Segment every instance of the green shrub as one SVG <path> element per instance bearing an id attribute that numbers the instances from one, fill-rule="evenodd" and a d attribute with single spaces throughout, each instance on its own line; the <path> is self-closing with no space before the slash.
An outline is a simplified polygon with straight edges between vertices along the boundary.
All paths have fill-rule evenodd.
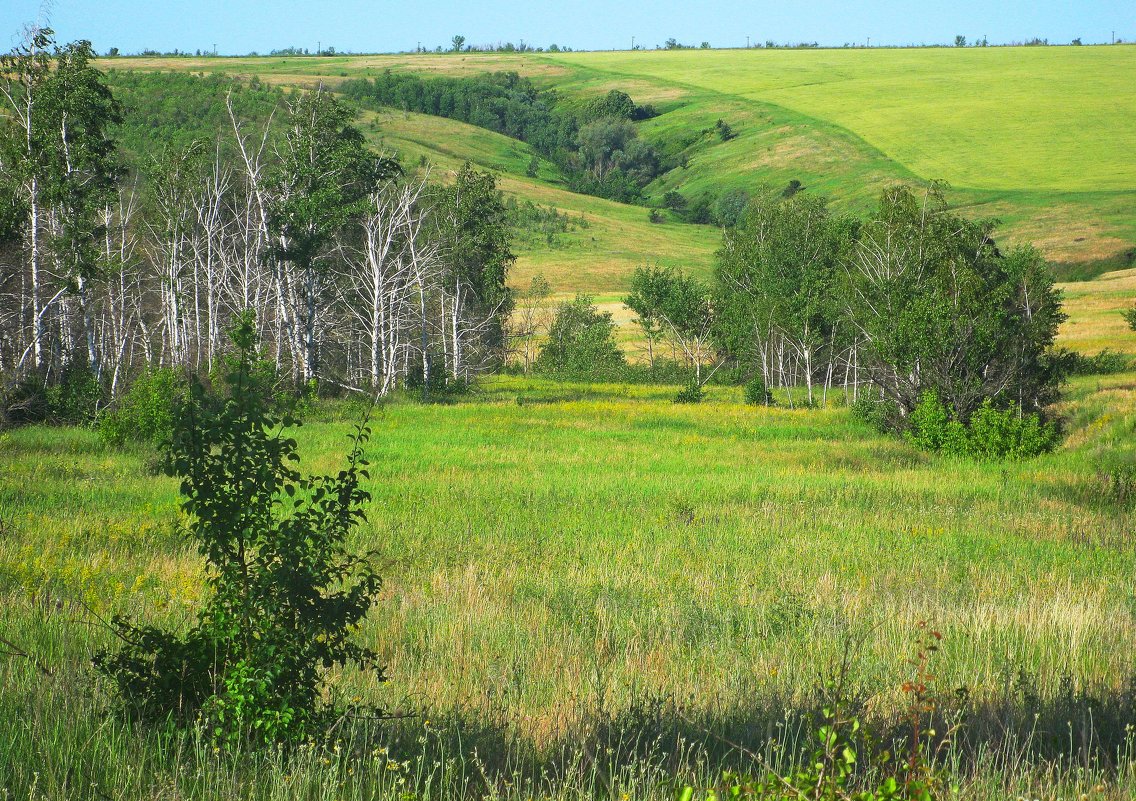
<path id="1" fill-rule="evenodd" d="M 851 417 L 863 423 L 879 433 L 886 434 L 894 434 L 903 430 L 903 420 L 896 403 L 867 392 L 861 392 L 850 407 Z"/>
<path id="2" fill-rule="evenodd" d="M 1061 361 L 1065 374 L 1077 376 L 1090 375 L 1108 375 L 1126 372 L 1132 368 L 1132 361 L 1129 356 L 1109 349 L 1105 349 L 1093 356 L 1088 356 L 1070 351 L 1063 351 L 1057 356 Z"/>
<path id="3" fill-rule="evenodd" d="M 610 312 L 600 312 L 593 304 L 591 296 L 581 294 L 571 301 L 561 303 L 549 331 L 549 337 L 542 346 L 535 365 L 538 372 L 580 375 L 622 368 L 626 362 L 615 341 L 614 335 L 615 325 Z"/>
<path id="4" fill-rule="evenodd" d="M 926 391 L 910 416 L 906 433 L 907 439 L 921 449 L 946 455 L 995 460 L 1029 458 L 1052 450 L 1058 442 L 1058 429 L 1052 422 L 1044 422 L 1037 413 L 1023 415 L 1015 403 L 1003 409 L 997 409 L 989 398 L 974 412 L 966 425 L 953 418 L 934 392 Z"/>
<path id="5" fill-rule="evenodd" d="M 752 405 L 773 405 L 773 400 L 772 393 L 768 387 L 763 376 L 757 375 L 745 384 L 744 391 L 745 403 Z"/>
<path id="6" fill-rule="evenodd" d="M 673 400 L 675 404 L 700 403 L 703 399 L 705 394 L 702 385 L 696 381 L 692 381 L 678 392 Z"/>
<path id="7" fill-rule="evenodd" d="M 172 434 L 175 418 L 175 408 L 183 401 L 189 385 L 185 374 L 171 368 L 149 368 L 140 374 L 113 407 L 99 418 L 99 432 L 109 444 L 120 445 L 130 442 L 153 444 L 168 440 Z"/>
<path id="8" fill-rule="evenodd" d="M 1015 403 L 1002 410 L 997 410 L 988 399 L 972 416 L 969 422 L 968 455 L 983 459 L 1025 459 L 1053 450 L 1060 436 L 1056 425 L 1051 422 L 1043 422 L 1037 413 L 1022 415 Z"/>
<path id="9" fill-rule="evenodd" d="M 934 392 L 925 391 L 910 416 L 906 435 L 907 439 L 920 449 L 933 452 L 941 452 L 952 455 L 966 455 L 968 451 L 967 432 L 965 426 L 953 418 Z"/>
<path id="10" fill-rule="evenodd" d="M 1122 311 L 1122 314 L 1130 329 L 1136 332 L 1136 305 L 1130 308 Z"/>
<path id="11" fill-rule="evenodd" d="M 231 333 L 239 355 L 227 360 L 230 369 L 220 392 L 209 392 L 195 380 L 176 416 L 166 472 L 181 479 L 182 508 L 189 519 L 187 530 L 207 563 L 208 598 L 188 632 L 181 634 L 114 618 L 112 623 L 124 644 L 118 652 L 105 650 L 95 655 L 95 667 L 110 680 L 126 713 L 145 723 L 197 726 L 217 746 L 235 750 L 273 744 L 290 745 L 322 737 L 351 710 L 338 709 L 324 699 L 326 670 L 352 664 L 381 673 L 375 652 L 354 642 L 350 635 L 368 613 L 382 583 L 367 555 L 348 553 L 344 540 L 365 517 L 363 506 L 370 498 L 359 482 L 367 476 L 363 447 L 369 431 L 360 424 L 345 468 L 336 475 L 302 478 L 293 465 L 298 459 L 296 441 L 285 434 L 295 420 L 277 413 L 272 385 L 256 372 L 255 328 L 246 316 Z"/>
<path id="12" fill-rule="evenodd" d="M 85 364 L 73 364 L 64 368 L 59 381 L 46 387 L 45 394 L 47 417 L 48 422 L 88 425 L 95 420 L 104 399 L 104 393 L 96 374 Z"/>

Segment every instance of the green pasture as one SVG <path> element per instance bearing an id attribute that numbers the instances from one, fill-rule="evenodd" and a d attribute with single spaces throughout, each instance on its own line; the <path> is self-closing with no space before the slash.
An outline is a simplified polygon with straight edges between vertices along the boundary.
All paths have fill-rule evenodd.
<path id="1" fill-rule="evenodd" d="M 452 75 L 513 69 L 572 100 L 593 97 L 615 88 L 629 92 L 637 102 L 654 104 L 663 114 L 642 125 L 642 131 L 688 157 L 688 168 L 674 171 L 648 187 L 648 197 L 657 204 L 667 190 L 676 189 L 692 199 L 734 188 L 777 190 L 792 180 L 832 197 L 836 207 L 863 214 L 886 184 L 944 179 L 952 186 L 950 201 L 974 214 L 1003 220 L 1002 235 L 1015 243 L 1032 242 L 1054 261 L 1081 262 L 1106 258 L 1136 243 L 1136 126 L 1136 95 L 1127 84 L 1136 67 L 1136 48 L 1130 46 L 1088 47 L 657 51 L 550 54 L 444 54 L 261 58 L 117 59 L 106 63 L 120 69 L 166 69 L 226 73 L 283 85 L 307 86 L 381 74 L 385 69 Z M 523 177 L 527 159 L 500 159 L 497 147 L 486 151 L 466 126 L 449 127 L 443 134 L 429 118 L 417 118 L 397 131 L 402 141 Z M 729 122 L 739 136 L 721 143 L 711 129 L 719 117 Z M 557 184 L 556 176 L 543 170 L 539 182 Z M 570 249 L 548 258 L 566 262 L 573 257 Z"/>
<path id="2" fill-rule="evenodd" d="M 360 636 L 383 654 L 392 680 L 384 686 L 352 674 L 334 677 L 335 690 L 420 716 L 386 729 L 400 761 L 422 752 L 412 735 L 429 719 L 457 738 L 470 721 L 498 732 L 496 752 L 474 737 L 485 761 L 552 752 L 587 741 L 608 725 L 651 727 L 650 705 L 676 703 L 716 735 L 761 744 L 778 718 L 809 707 L 818 678 L 848 642 L 857 642 L 856 680 L 870 695 L 869 716 L 897 711 L 918 624 L 926 620 L 944 634 L 934 670 L 942 689 L 967 688 L 975 733 L 1058 706 L 1074 690 L 1114 709 L 1136 667 L 1130 647 L 1136 632 L 1129 484 L 1136 455 L 1136 374 L 1075 381 L 1062 407 L 1070 435 L 1058 453 L 1014 465 L 934 458 L 859 426 L 842 407 L 807 412 L 745 406 L 737 389 L 716 387 L 701 406 L 676 406 L 673 388 L 566 384 L 501 376 L 453 405 L 389 404 L 374 419 L 370 516 L 355 545 L 377 549 L 387 584 Z M 85 669 L 94 648 L 113 644 L 97 620 L 118 612 L 179 626 L 201 598 L 200 559 L 178 535 L 176 482 L 155 475 L 146 451 L 112 451 L 90 430 L 35 427 L 0 434 L 0 638 L 35 652 L 55 677 L 44 681 L 29 660 L 8 656 L 0 664 L 0 786 L 24 787 L 35 778 L 47 798 L 102 777 L 107 792 L 137 786 L 148 796 L 226 797 L 181 775 L 205 755 L 160 748 L 102 713 L 106 701 Z M 299 435 L 306 470 L 337 470 L 358 406 L 340 403 L 314 409 Z M 669 790 L 647 783 L 634 787 L 634 797 L 667 797 Z M 1122 742 L 1098 708 L 1097 737 Z M 1043 733 L 1066 750 L 1064 731 Z M 621 751 L 624 768 L 640 758 Z"/>

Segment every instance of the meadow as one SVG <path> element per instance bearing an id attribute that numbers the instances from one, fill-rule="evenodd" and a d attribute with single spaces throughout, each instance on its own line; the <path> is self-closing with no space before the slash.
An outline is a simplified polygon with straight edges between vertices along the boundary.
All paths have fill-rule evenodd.
<path id="1" fill-rule="evenodd" d="M 456 404 L 424 406 L 401 398 L 383 406 L 374 418 L 370 516 L 354 544 L 379 550 L 387 584 L 360 637 L 382 653 L 391 678 L 385 685 L 352 673 L 333 676 L 333 691 L 413 716 L 362 730 L 346 750 L 305 749 L 292 756 L 229 757 L 194 739 L 139 730 L 108 714 L 109 699 L 89 672 L 89 657 L 114 641 L 100 621 L 120 613 L 177 626 L 201 600 L 200 559 L 179 533 L 176 483 L 156 474 L 150 450 L 110 448 L 89 429 L 32 427 L 0 433 L 0 638 L 0 786 L 13 798 L 131 798 L 554 797 L 671 798 L 678 783 L 709 784 L 723 767 L 747 763 L 734 745 L 760 750 L 774 763 L 801 757 L 819 681 L 851 643 L 864 718 L 888 720 L 899 711 L 921 620 L 944 635 L 933 669 L 948 715 L 966 715 L 964 733 L 945 759 L 961 798 L 1130 798 L 1136 787 L 1130 760 L 1136 606 L 1131 528 L 1136 469 L 1136 373 L 1076 378 L 1059 407 L 1068 436 L 1058 452 L 1021 463 L 986 463 L 929 456 L 853 421 L 839 392 L 828 409 L 804 411 L 746 406 L 737 387 L 714 387 L 699 406 L 674 405 L 674 387 L 562 383 L 522 377 L 495 376 Z M 338 470 L 359 404 L 326 401 L 310 409 L 298 434 L 306 471 Z"/>
<path id="2" fill-rule="evenodd" d="M 1033 242 L 1054 262 L 1099 262 L 1130 247 L 1136 239 L 1136 177 L 1128 154 L 1136 147 L 1131 125 L 1136 99 L 1125 83 L 1136 59 L 1136 46 L 1101 47 L 965 48 L 794 50 L 779 49 L 497 54 L 435 54 L 309 58 L 136 58 L 107 60 L 107 68 L 220 72 L 286 86 L 334 85 L 346 78 L 375 76 L 388 69 L 449 76 L 512 69 L 570 98 L 590 98 L 618 88 L 640 103 L 653 103 L 663 114 L 640 125 L 643 134 L 685 152 L 689 166 L 662 176 L 646 188 L 648 201 L 658 204 L 674 188 L 691 198 L 736 188 L 784 187 L 791 179 L 832 198 L 836 207 L 863 214 L 887 183 L 945 180 L 952 186 L 951 202 L 971 214 L 1002 219 L 1001 235 L 1012 242 Z M 451 160 L 468 158 L 514 179 L 523 178 L 526 163 L 508 156 L 520 144 L 504 137 L 486 149 L 485 139 L 438 120 L 410 116 L 397 123 L 395 138 L 408 152 L 439 151 Z M 723 143 L 707 132 L 720 117 L 728 122 L 738 135 Z M 523 197 L 540 190 L 529 181 L 506 189 Z M 679 226 L 693 239 L 691 250 L 699 252 L 697 226 Z M 556 176 L 542 175 L 538 183 L 556 185 Z"/>
<path id="3" fill-rule="evenodd" d="M 723 771 L 802 765 L 812 749 L 826 678 L 848 660 L 850 706 L 881 739 L 902 734 L 919 645 L 932 629 L 943 637 L 929 667 L 938 733 L 929 738 L 953 799 L 1136 799 L 1136 546 L 1136 372 L 1073 377 L 1053 411 L 1065 434 L 1057 451 L 1021 462 L 986 462 L 929 454 L 856 421 L 839 386 L 820 409 L 748 406 L 741 386 L 710 385 L 703 403 L 675 404 L 676 386 L 568 382 L 511 374 L 487 376 L 469 392 L 429 406 L 397 392 L 372 413 L 368 519 L 353 535 L 352 548 L 373 550 L 386 583 L 357 638 L 380 653 L 390 680 L 346 670 L 329 675 L 329 694 L 383 706 L 393 719 L 346 721 L 332 745 L 305 744 L 292 752 L 227 753 L 200 735 L 128 722 L 90 666 L 93 654 L 117 644 L 107 621 L 117 615 L 177 629 L 189 625 L 204 599 L 203 566 L 178 511 L 178 489 L 148 445 L 109 446 L 94 427 L 28 426 L 0 431 L 0 801 L 11 799 L 574 799 L 714 801 Z M 689 162 L 646 187 L 647 199 L 801 182 L 845 211 L 864 212 L 886 184 L 947 178 L 953 203 L 975 214 L 1003 216 L 1009 241 L 1032 241 L 1081 280 L 1063 284 L 1068 315 L 1057 343 L 1082 354 L 1136 353 L 1136 337 L 1118 313 L 1136 298 L 1136 276 L 1121 254 L 1136 241 L 1133 98 L 1126 85 L 1136 47 L 711 51 L 105 60 L 114 69 L 221 72 L 293 89 L 399 69 L 450 75 L 513 69 L 578 101 L 620 88 L 662 113 L 639 124 L 644 135 L 687 154 Z M 723 232 L 666 215 L 650 223 L 646 208 L 573 193 L 549 162 L 527 176 L 535 152 L 525 143 L 456 121 L 392 110 L 360 112 L 357 122 L 372 145 L 446 177 L 467 160 L 492 171 L 507 198 L 557 210 L 571 222 L 554 235 L 519 231 L 509 285 L 522 290 L 543 274 L 557 299 L 588 291 L 617 318 L 630 358 L 639 342 L 621 300 L 633 269 L 651 261 L 710 276 Z M 337 472 L 365 404 L 352 398 L 306 401 L 297 437 L 306 473 Z M 713 132 L 718 118 L 738 133 L 724 142 Z M 861 771 L 878 771 L 877 752 L 864 752 Z"/>

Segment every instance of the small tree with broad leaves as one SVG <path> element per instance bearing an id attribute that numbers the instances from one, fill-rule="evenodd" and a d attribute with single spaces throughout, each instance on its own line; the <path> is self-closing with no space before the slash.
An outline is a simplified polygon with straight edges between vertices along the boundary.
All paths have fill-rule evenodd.
<path id="1" fill-rule="evenodd" d="M 336 475 L 300 477 L 296 441 L 285 433 L 298 423 L 273 399 L 273 369 L 257 358 L 255 327 L 250 314 L 245 314 L 230 333 L 235 347 L 222 392 L 210 392 L 195 381 L 180 411 L 168 452 L 167 473 L 181 478 L 182 509 L 190 519 L 186 530 L 207 562 L 208 597 L 189 632 L 180 634 L 114 617 L 112 624 L 125 646 L 96 655 L 96 669 L 110 679 L 124 708 L 144 722 L 199 725 L 215 744 L 228 748 L 296 743 L 319 738 L 356 710 L 324 700 L 326 670 L 351 663 L 385 678 L 375 652 L 354 642 L 351 634 L 367 615 L 382 584 L 369 553 L 353 554 L 346 549 L 345 538 L 365 517 L 364 506 L 370 496 L 359 484 L 368 477 L 363 449 L 370 431 L 365 422 L 356 429 L 346 467 Z"/>

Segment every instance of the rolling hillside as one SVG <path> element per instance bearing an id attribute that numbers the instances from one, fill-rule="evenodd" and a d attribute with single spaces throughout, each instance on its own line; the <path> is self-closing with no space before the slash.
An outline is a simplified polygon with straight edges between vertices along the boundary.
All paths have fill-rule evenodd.
<path id="1" fill-rule="evenodd" d="M 644 193 L 654 206 L 672 189 L 691 199 L 735 189 L 779 188 L 796 179 L 810 191 L 827 194 L 838 209 L 864 212 L 888 183 L 948 180 L 950 202 L 972 214 L 1001 219 L 1000 239 L 1035 244 L 1051 259 L 1092 275 L 1094 262 L 1111 259 L 1120 267 L 1136 241 L 1136 96 L 1127 79 L 1136 72 L 1136 46 L 950 49 L 641 51 L 574 53 L 400 55 L 258 58 L 129 58 L 104 61 L 107 68 L 229 74 L 282 86 L 336 85 L 346 78 L 373 77 L 387 70 L 454 76 L 512 69 L 569 98 L 591 98 L 619 88 L 661 114 L 640 124 L 640 133 L 670 152 L 684 154 L 686 163 L 655 180 Z M 669 216 L 663 224 L 648 223 L 646 209 L 573 193 L 547 163 L 534 179 L 524 174 L 534 151 L 524 142 L 453 120 L 391 110 L 364 113 L 363 128 L 377 145 L 446 173 L 467 160 L 500 173 L 500 187 L 509 195 L 555 209 L 581 223 L 547 243 L 536 238 L 521 243 L 511 283 L 521 288 L 542 272 L 560 297 L 587 290 L 621 317 L 619 299 L 632 269 L 651 260 L 706 274 L 721 236 L 714 227 L 684 224 Z M 1069 288 L 1070 308 L 1094 317 L 1065 330 L 1071 345 L 1091 349 L 1104 341 L 1117 343 L 1115 311 L 1130 298 L 1130 274 L 1121 271 L 1105 285 L 1076 284 Z M 727 121 L 738 135 L 724 142 L 711 131 L 718 118 Z"/>

